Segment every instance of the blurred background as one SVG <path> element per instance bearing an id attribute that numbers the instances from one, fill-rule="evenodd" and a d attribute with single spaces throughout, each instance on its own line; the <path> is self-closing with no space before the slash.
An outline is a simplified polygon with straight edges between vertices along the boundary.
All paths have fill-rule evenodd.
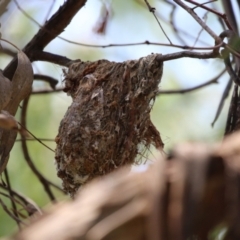
<path id="1" fill-rule="evenodd" d="M 86 4 L 60 36 L 76 42 L 96 45 L 123 44 L 147 41 L 161 43 L 169 43 L 152 14 L 149 11 L 143 0 L 127 0 L 123 1 L 117 0 L 88 0 Z M 217 110 L 223 92 L 229 78 L 225 73 L 216 84 L 212 84 L 198 90 L 183 94 L 163 94 L 157 97 L 151 114 L 152 120 L 159 131 L 165 144 L 165 152 L 169 151 L 173 145 L 185 141 L 202 141 L 211 143 L 221 140 L 224 132 L 230 98 L 226 102 L 222 112 L 214 127 L 211 126 Z M 8 1 L 7 10 L 0 17 L 2 38 L 9 40 L 21 49 L 28 43 L 38 30 L 39 26 L 23 14 L 22 9 L 41 25 L 55 13 L 64 2 L 63 0 L 18 0 L 19 6 L 13 1 Z M 27 127 L 34 135 L 41 139 L 45 139 L 44 143 L 53 149 L 55 148 L 54 140 L 57 134 L 59 124 L 71 102 L 71 98 L 62 92 L 47 94 L 36 94 L 31 96 L 27 116 Z M 183 51 L 177 48 L 149 45 L 103 47 L 86 47 L 69 43 L 57 38 L 46 47 L 45 51 L 65 56 L 71 59 L 77 59 L 93 61 L 100 59 L 106 59 L 120 62 L 132 59 L 137 59 L 152 53 L 160 53 L 164 54 Z M 161 90 L 183 89 L 193 87 L 209 80 L 217 75 L 225 67 L 220 59 L 203 60 L 182 58 L 177 60 L 165 62 L 163 75 L 160 86 Z M 8 171 L 11 178 L 11 184 L 13 189 L 30 198 L 41 207 L 45 206 L 50 202 L 41 184 L 26 164 L 22 153 L 21 142 L 17 140 L 11 154 L 8 166 Z M 179 8 L 176 12 L 175 23 L 179 30 L 180 35 L 188 46 L 208 47 L 214 45 L 214 40 L 206 33 L 201 31 L 201 27 L 183 10 Z M 28 141 L 31 156 L 34 162 L 43 175 L 61 187 L 61 181 L 57 178 L 54 163 L 54 153 L 36 141 Z M 162 0 L 149 0 L 150 5 L 156 8 L 156 13 L 166 33 L 173 43 L 184 45 L 176 36 L 170 24 L 171 5 Z M 64 87 L 63 67 L 51 63 L 39 62 L 33 62 L 34 73 L 46 74 L 59 80 L 57 88 Z M 17 229 L 16 224 L 0 207 L 0 237 L 8 234 Z M 195 9 L 198 14 L 216 34 L 222 33 L 222 28 L 216 16 L 200 9 Z M 103 17 L 102 12 L 108 8 L 109 16 L 105 32 L 98 33 L 100 23 Z M 48 83 L 40 81 L 34 81 L 33 90 L 51 89 Z M 3 69 L 13 57 L 0 53 L 0 68 Z M 221 12 L 223 8 L 219 2 L 208 4 Z M 15 51 L 10 45 L 2 42 L 2 47 Z M 56 189 L 55 194 L 60 199 L 66 197 Z M 149 154 L 150 159 L 154 158 L 153 154 Z M 149 151 L 154 154 L 154 150 Z"/>

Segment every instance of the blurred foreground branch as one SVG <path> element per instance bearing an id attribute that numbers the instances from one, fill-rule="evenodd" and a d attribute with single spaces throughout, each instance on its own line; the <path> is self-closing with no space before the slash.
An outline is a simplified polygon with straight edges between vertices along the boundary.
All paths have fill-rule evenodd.
<path id="1" fill-rule="evenodd" d="M 78 193 L 73 202 L 65 202 L 54 206 L 22 231 L 9 239 L 20 240 L 81 239 L 96 240 L 100 239 L 137 240 L 149 239 L 153 240 L 162 239 L 166 240 L 191 239 L 196 236 L 200 239 L 207 239 L 212 230 L 220 224 L 224 223 L 228 230 L 224 239 L 240 239 L 239 227 L 240 222 L 239 195 L 240 184 L 239 179 L 240 167 L 239 163 L 240 141 L 240 133 L 228 137 L 222 144 L 211 146 L 199 143 L 188 143 L 177 146 L 172 152 L 167 162 L 161 157 L 144 172 L 129 172 L 129 169 L 121 169 L 100 179 L 95 180 Z"/>

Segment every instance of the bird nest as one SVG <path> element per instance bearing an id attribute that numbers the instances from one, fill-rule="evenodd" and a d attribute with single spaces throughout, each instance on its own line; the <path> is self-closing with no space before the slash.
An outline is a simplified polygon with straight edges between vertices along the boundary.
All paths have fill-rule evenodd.
<path id="1" fill-rule="evenodd" d="M 159 57 L 159 54 L 153 54 L 136 60 L 132 60 L 119 63 L 102 60 L 94 62 L 75 62 L 71 64 L 67 72 L 64 72 L 65 76 L 65 91 L 72 97 L 73 101 L 61 122 L 56 140 L 57 145 L 56 152 L 56 160 L 58 175 L 63 181 L 64 190 L 74 196 L 78 188 L 95 177 L 104 175 L 123 165 L 135 163 L 137 157 L 143 150 L 142 145 L 146 149 L 152 144 L 157 148 L 161 149 L 163 145 L 160 135 L 150 119 L 150 112 L 154 98 L 155 98 L 162 75 L 163 64 Z"/>

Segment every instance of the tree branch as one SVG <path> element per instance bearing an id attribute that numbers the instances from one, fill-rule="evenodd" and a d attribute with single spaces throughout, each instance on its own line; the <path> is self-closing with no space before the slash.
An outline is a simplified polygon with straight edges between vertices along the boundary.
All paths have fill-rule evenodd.
<path id="1" fill-rule="evenodd" d="M 159 90 L 157 94 L 159 95 L 166 94 L 183 94 L 185 93 L 194 91 L 202 88 L 211 84 L 215 84 L 218 83 L 218 79 L 224 74 L 226 70 L 225 69 L 218 74 L 218 75 L 213 78 L 209 80 L 204 83 L 201 84 L 194 87 L 189 88 L 185 89 L 173 90 Z"/>
<path id="2" fill-rule="evenodd" d="M 202 52 L 184 51 L 180 51 L 182 52 L 178 52 L 169 54 L 161 55 L 159 53 L 159 60 L 164 61 L 168 61 L 185 57 L 201 59 L 205 59 L 214 58 L 220 57 L 218 52 L 214 51 L 210 52 Z M 217 47 L 221 46 L 219 45 L 215 46 Z"/>
<path id="3" fill-rule="evenodd" d="M 47 75 L 38 74 L 34 74 L 34 80 L 41 80 L 47 82 L 48 82 L 52 89 L 56 89 L 55 88 L 58 83 L 58 80 L 54 78 Z"/>
<path id="4" fill-rule="evenodd" d="M 68 67 L 72 60 L 66 57 L 60 55 L 54 54 L 47 52 L 36 50 L 35 50 L 33 54 L 32 62 L 33 61 L 45 61 L 57 64 L 63 66 Z"/>
<path id="5" fill-rule="evenodd" d="M 31 95 L 42 94 L 51 94 L 52 93 L 63 92 L 63 88 L 56 88 L 58 89 L 50 90 L 46 89 L 36 90 L 32 91 Z"/>
<path id="6" fill-rule="evenodd" d="M 232 6 L 232 5 L 231 1 L 228 1 L 222 0 L 222 4 L 224 8 L 227 18 L 230 23 L 231 27 L 236 34 L 238 32 L 238 28 L 236 20 Z"/>
<path id="7" fill-rule="evenodd" d="M 216 43 L 217 43 L 221 42 L 221 38 L 209 28 L 205 22 L 200 18 L 199 17 L 195 12 L 180 0 L 174 0 L 175 4 L 176 3 L 189 13 L 199 24 L 208 34 L 214 38 Z"/>
<path id="8" fill-rule="evenodd" d="M 55 38 L 60 34 L 63 32 L 63 31 L 69 24 L 75 15 L 85 4 L 87 0 L 69 0 L 64 3 L 54 15 L 45 24 L 32 39 L 24 48 L 23 50 L 32 62 L 34 58 L 34 54 L 35 50 L 41 51 L 42 50 Z M 4 76 L 8 77 L 11 80 L 15 69 L 17 64 L 17 60 L 18 59 L 14 58 L 3 71 Z M 17 4 L 17 1 L 14 2 Z"/>
<path id="9" fill-rule="evenodd" d="M 63 32 L 65 28 L 69 25 L 71 21 L 76 14 L 85 4 L 87 0 L 68 0 L 59 9 L 45 24 L 38 32 L 35 36 L 26 46 L 23 50 L 28 55 L 29 52 L 33 49 L 43 50 L 50 42 Z"/>

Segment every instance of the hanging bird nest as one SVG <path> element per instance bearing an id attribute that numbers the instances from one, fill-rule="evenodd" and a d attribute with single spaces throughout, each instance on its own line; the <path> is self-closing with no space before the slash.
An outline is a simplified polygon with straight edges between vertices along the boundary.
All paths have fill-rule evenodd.
<path id="1" fill-rule="evenodd" d="M 134 163 L 138 154 L 145 148 L 149 148 L 152 143 L 157 149 L 162 149 L 163 145 L 160 135 L 150 119 L 150 111 L 158 89 L 162 74 L 163 64 L 159 57 L 159 54 L 153 54 L 136 60 L 132 60 L 120 63 L 112 62 L 105 60 L 101 60 L 94 62 L 83 62 L 81 61 L 72 63 L 65 75 L 65 91 L 72 97 L 73 101 L 61 122 L 56 140 L 57 145 L 56 152 L 56 160 L 58 175 L 63 181 L 64 190 L 74 196 L 79 187 L 88 181 L 98 176 L 104 175 L 123 165 Z"/>

